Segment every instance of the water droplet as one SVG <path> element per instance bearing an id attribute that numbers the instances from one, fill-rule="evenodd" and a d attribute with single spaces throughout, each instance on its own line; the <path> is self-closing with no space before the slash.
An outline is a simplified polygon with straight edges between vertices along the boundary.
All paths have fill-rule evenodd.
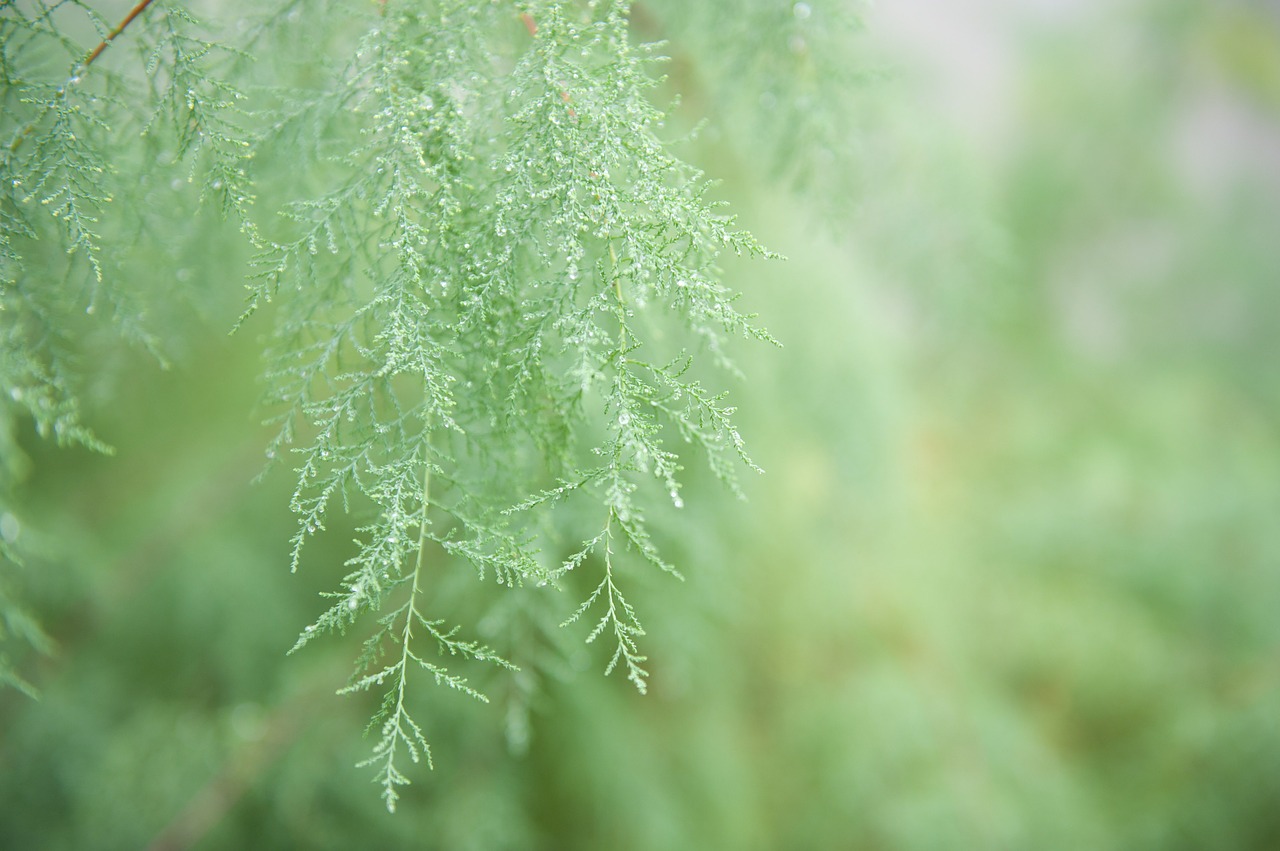
<path id="1" fill-rule="evenodd" d="M 796 2 L 793 7 L 793 13 L 796 19 L 801 20 L 808 19 L 812 13 L 812 8 L 808 3 L 802 2 Z"/>
<path id="2" fill-rule="evenodd" d="M 672 501 L 675 508 L 679 509 L 684 507 L 684 503 L 682 499 L 678 495 L 674 495 Z"/>
<path id="3" fill-rule="evenodd" d="M 314 625 L 308 625 L 305 629 L 305 631 L 309 633 L 314 632 L 315 628 Z"/>
<path id="4" fill-rule="evenodd" d="M 348 600 L 347 605 L 348 609 L 353 611 L 358 608 L 358 600 L 354 597 Z"/>
<path id="5" fill-rule="evenodd" d="M 687 287 L 688 281 L 681 279 L 676 282 L 676 287 L 683 288 Z"/>
<path id="6" fill-rule="evenodd" d="M 434 109 L 435 103 L 432 97 L 426 96 L 423 100 L 422 105 L 425 110 L 429 111 Z"/>
<path id="7" fill-rule="evenodd" d="M 90 303 L 85 309 L 85 314 L 91 315 L 96 312 L 96 305 Z"/>
<path id="8" fill-rule="evenodd" d="M 618 420 L 618 424 L 624 427 L 629 424 L 631 418 L 628 412 L 624 411 L 619 415 Z"/>

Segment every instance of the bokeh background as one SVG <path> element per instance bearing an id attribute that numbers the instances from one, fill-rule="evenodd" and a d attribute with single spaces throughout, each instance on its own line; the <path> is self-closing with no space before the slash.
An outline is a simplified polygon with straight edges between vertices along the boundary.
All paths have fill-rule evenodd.
<path id="1" fill-rule="evenodd" d="M 729 277 L 786 348 L 739 347 L 746 379 L 732 388 L 763 476 L 748 480 L 743 504 L 697 476 L 659 533 L 688 582 L 649 581 L 637 602 L 648 629 L 654 688 L 641 698 L 571 635 L 563 673 L 495 692 L 490 706 L 427 694 L 437 770 L 417 773 L 397 815 L 388 816 L 363 770 L 365 702 L 331 695 L 345 681 L 351 642 L 283 656 L 342 566 L 287 573 L 287 475 L 250 485 L 262 464 L 256 329 L 226 337 L 239 306 L 242 248 L 212 214 L 195 218 L 190 243 L 172 247 L 177 279 L 212 294 L 187 312 L 168 373 L 131 350 L 102 352 L 89 419 L 119 451 L 109 459 L 24 439 L 34 461 L 21 498 L 35 523 L 18 531 L 39 557 L 24 590 L 57 647 L 22 664 L 42 697 L 0 693 L 0 847 L 19 849 L 173 848 L 678 849 L 1275 849 L 1280 837 L 1280 11 L 1264 0 L 901 0 L 865 9 L 855 38 L 828 22 L 833 5 L 778 3 L 777 31 L 710 30 L 689 4 L 647 3 L 636 19 L 647 35 L 669 37 L 679 121 L 709 120 L 688 154 L 706 167 L 745 224 L 789 260 L 730 264 Z M 698 62 L 708 41 L 732 41 L 719 64 Z"/>

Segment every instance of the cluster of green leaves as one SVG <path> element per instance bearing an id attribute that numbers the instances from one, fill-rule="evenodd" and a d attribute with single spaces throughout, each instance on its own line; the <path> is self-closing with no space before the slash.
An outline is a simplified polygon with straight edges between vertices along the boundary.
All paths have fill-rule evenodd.
<path id="1" fill-rule="evenodd" d="M 180 6 L 151 9 L 146 25 L 130 32 L 130 63 L 97 62 L 113 35 L 110 24 L 95 8 L 78 0 L 39 1 L 0 5 L 0 519 L 0 638 L 15 654 L 48 646 L 12 591 L 25 548 L 19 540 L 26 522 L 12 494 L 28 466 L 17 439 L 20 429 L 30 421 L 40 436 L 103 453 L 112 450 L 83 420 L 79 391 L 86 371 L 77 343 L 87 335 L 115 334 L 148 351 L 165 367 L 162 333 L 152 329 L 151 318 L 190 296 L 168 292 L 160 301 L 129 268 L 148 252 L 163 253 L 155 222 L 174 214 L 174 205 L 155 193 L 177 196 L 177 189 L 201 176 L 205 192 L 222 194 L 224 209 L 246 209 L 248 177 L 241 165 L 246 143 L 227 119 L 240 95 L 214 72 L 230 52 L 204 36 L 202 26 Z M 21 682 L 7 661 L 0 651 L 0 676 Z"/>
<path id="2" fill-rule="evenodd" d="M 670 573 L 649 535 L 645 508 L 651 491 L 680 507 L 679 455 L 668 447 L 673 436 L 695 444 L 723 479 L 733 482 L 734 458 L 750 463 L 725 401 L 693 378 L 685 345 L 696 345 L 722 363 L 725 333 L 769 338 L 736 310 L 714 264 L 720 250 L 761 255 L 762 248 L 717 211 L 702 175 L 674 156 L 661 136 L 664 115 L 649 99 L 656 48 L 631 41 L 626 3 L 528 3 L 519 11 L 492 3 L 390 4 L 368 20 L 348 62 L 334 65 L 329 82 L 282 100 L 278 133 L 299 121 L 319 130 L 318 159 L 294 163 L 323 189 L 286 209 L 287 222 L 263 240 L 250 307 L 278 300 L 271 383 L 280 411 L 272 456 L 289 449 L 297 460 L 295 569 L 305 544 L 338 505 L 366 515 L 343 586 L 297 646 L 372 614 L 378 620 L 348 690 L 382 689 L 381 736 L 374 752 L 389 807 L 405 777 L 395 764 L 398 753 L 431 756 L 404 698 L 414 672 L 483 700 L 467 678 L 413 648 L 414 636 L 447 657 L 514 667 L 512 662 L 425 613 L 419 596 L 433 577 L 464 564 L 518 593 L 547 593 L 568 571 L 600 570 L 594 590 L 566 621 L 596 617 L 588 642 L 607 635 L 614 647 L 606 671 L 622 665 L 638 690 L 646 688 L 641 620 L 621 589 L 618 558 L 624 549 Z M 563 541 L 546 517 L 559 503 L 595 504 L 600 523 L 575 553 L 557 559 Z"/>
<path id="3" fill-rule="evenodd" d="M 661 48 L 634 38 L 627 2 L 386 2 L 310 15 L 306 52 L 285 49 L 301 10 L 291 2 L 239 22 L 234 37 L 212 36 L 182 7 L 143 3 L 125 38 L 86 3 L 38 1 L 5 5 L 0 21 L 4 119 L 0 173 L 0 437 L 8 449 L 23 418 L 60 441 L 109 451 L 81 419 L 75 342 L 102 304 L 114 330 L 161 356 L 161 342 L 145 319 L 174 294 L 131 287 L 126 246 L 145 253 L 153 216 L 173 216 L 174 203 L 156 194 L 198 186 L 198 198 L 237 223 L 256 252 L 243 324 L 261 309 L 271 324 L 267 377 L 276 435 L 267 458 L 290 460 L 297 476 L 292 567 L 302 564 L 305 544 L 339 514 L 359 524 L 348 571 L 329 608 L 299 636 L 295 650 L 324 633 L 372 624 L 347 692 L 380 691 L 373 757 L 389 809 L 408 778 L 397 759 L 432 760 L 426 736 L 410 710 L 417 677 L 484 700 L 467 667 L 476 661 L 510 670 L 537 654 L 509 639 L 510 653 L 473 639 L 428 601 L 431 590 L 460 568 L 524 596 L 570 588 L 568 574 L 592 573 L 580 605 L 563 607 L 563 626 L 587 618 L 586 640 L 612 644 L 605 672 L 621 667 L 642 693 L 648 676 L 640 616 L 624 591 L 628 566 L 643 563 L 675 575 L 651 536 L 649 515 L 660 502 L 680 508 L 684 456 L 693 453 L 733 489 L 739 464 L 753 468 L 724 394 L 707 388 L 702 363 L 734 371 L 723 344 L 730 335 L 772 340 L 735 307 L 736 295 L 721 282 L 717 256 L 768 253 L 709 198 L 710 182 L 675 154 L 654 94 Z M 284 165 L 289 175 L 283 208 L 253 210 L 256 175 L 268 182 Z M 244 93 L 229 83 L 255 60 L 290 82 Z"/>

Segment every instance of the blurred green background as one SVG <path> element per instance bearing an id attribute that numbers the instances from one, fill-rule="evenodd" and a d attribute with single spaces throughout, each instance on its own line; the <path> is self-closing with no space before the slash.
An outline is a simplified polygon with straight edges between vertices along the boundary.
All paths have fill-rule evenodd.
<path id="1" fill-rule="evenodd" d="M 650 581 L 637 603 L 650 634 L 652 693 L 640 698 L 572 633 L 566 675 L 495 691 L 489 707 L 428 694 L 437 769 L 416 774 L 397 815 L 388 816 L 363 770 L 365 702 L 331 695 L 347 676 L 350 641 L 283 657 L 342 566 L 287 573 L 288 475 L 249 485 L 262 464 L 256 329 L 227 338 L 240 298 L 237 238 L 210 216 L 198 221 L 178 272 L 215 295 L 188 319 L 170 373 L 134 352 L 108 352 L 90 420 L 119 451 L 113 459 L 53 449 L 27 435 L 34 469 L 25 486 L 24 544 L 42 554 L 25 590 L 58 650 L 22 663 L 41 700 L 0 692 L 0 848 L 24 849 L 171 848 L 718 849 L 1280 849 L 1280 13 L 1265 1 L 906 0 L 872 7 L 847 63 L 874 71 L 833 105 L 856 136 L 785 140 L 817 166 L 794 175 L 763 167 L 785 89 L 719 110 L 712 79 L 674 66 L 673 87 L 704 86 L 686 108 L 712 117 L 695 152 L 749 227 L 789 261 L 730 265 L 730 277 L 786 349 L 739 347 L 747 380 L 733 387 L 746 435 L 767 475 L 749 480 L 744 504 L 698 478 L 685 491 L 689 508 L 663 519 L 658 537 L 689 582 Z M 527 746 L 509 735 L 531 693 Z"/>

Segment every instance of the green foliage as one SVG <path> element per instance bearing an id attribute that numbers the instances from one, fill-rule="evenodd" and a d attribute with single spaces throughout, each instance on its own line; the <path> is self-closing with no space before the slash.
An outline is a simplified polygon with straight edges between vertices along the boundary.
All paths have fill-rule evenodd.
<path id="1" fill-rule="evenodd" d="M 677 348 L 663 364 L 662 326 L 672 324 L 726 366 L 720 338 L 727 332 L 769 338 L 736 311 L 714 265 L 721 248 L 758 255 L 762 249 L 706 201 L 706 180 L 670 153 L 658 134 L 663 115 L 646 99 L 654 50 L 630 43 L 625 4 L 530 4 L 517 16 L 505 6 L 447 3 L 425 8 L 392 4 L 370 19 L 353 52 L 308 98 L 287 98 L 281 111 L 320 129 L 317 160 L 294 159 L 294 169 L 323 190 L 286 208 L 289 225 L 263 241 L 249 312 L 268 301 L 279 302 L 270 376 L 279 432 L 270 452 L 291 451 L 297 459 L 293 567 L 338 501 L 367 514 L 334 605 L 300 637 L 296 648 L 404 597 L 367 641 L 349 690 L 385 689 L 376 755 L 389 808 L 406 777 L 393 762 L 400 744 L 415 761 L 430 749 L 404 703 L 413 662 L 436 682 L 484 699 L 465 679 L 410 649 L 415 627 L 444 655 L 516 668 L 489 647 L 458 639 L 419 609 L 420 587 L 456 559 L 517 592 L 555 584 L 601 546 L 604 577 L 570 623 L 600 599 L 604 612 L 588 642 L 608 631 L 616 645 L 607 672 L 623 658 L 629 678 L 644 691 L 639 619 L 616 582 L 615 545 L 669 572 L 649 537 L 641 495 L 650 474 L 678 507 L 680 457 L 664 446 L 664 434 L 696 442 L 719 475 L 732 482 L 728 452 L 747 458 L 722 397 L 708 394 L 686 372 L 692 357 Z M 541 533 L 548 511 L 569 498 L 595 501 L 604 518 L 603 531 L 558 565 L 540 555 L 558 540 Z"/>
<path id="2" fill-rule="evenodd" d="M 101 848 L 724 849 L 825 848 L 1249 849 L 1278 847 L 1280 527 L 1279 243 L 1277 17 L 1248 0 L 1053 4 L 877 4 L 862 32 L 846 3 L 637 2 L 627 22 L 649 133 L 608 143 L 588 117 L 621 111 L 606 5 L 448 7 L 461 27 L 429 27 L 441 4 L 180 4 L 207 27 L 182 19 L 195 74 L 171 87 L 171 49 L 146 73 L 172 7 L 156 0 L 89 65 L 74 91 L 111 113 L 96 133 L 100 282 L 37 197 L 22 210 L 42 235 L 18 239 L 26 293 L 52 305 L 58 344 L 40 356 L 36 331 L 20 347 L 43 366 L 56 354 L 80 423 L 115 454 L 40 438 L 36 417 L 5 394 L 3 542 L 23 563 L 3 565 L 4 609 L 31 613 L 50 641 L 9 615 L 4 655 L 40 698 L 0 688 L 0 848 Z M 618 231 L 572 233 L 599 203 L 584 189 L 613 191 L 630 228 L 684 227 L 673 203 L 728 198 L 747 229 L 792 260 L 758 263 L 713 238 L 635 261 Z M 132 8 L 125 0 L 53 10 L 65 46 L 24 47 L 25 79 L 62 83 Z M 691 311 L 689 272 L 742 289 L 787 348 L 738 343 L 739 330 Z M 635 152 L 651 142 L 720 180 L 707 190 L 689 165 L 658 178 L 665 219 L 624 203 L 645 182 Z M 231 144 L 178 151 L 211 117 L 181 124 L 189 87 L 220 116 Z M 741 475 L 746 504 L 724 497 L 717 473 L 746 473 L 732 431 L 737 427 L 768 476 Z M 608 183 L 554 156 L 556 143 L 612 159 Z M 124 296 L 168 363 L 166 371 L 109 305 Z M 246 172 L 239 208 L 213 187 L 216 162 Z M 14 21 L 38 5 L 0 5 L 9 56 L 22 44 Z M 864 86 L 873 51 L 904 73 Z M 36 112 L 13 98 L 3 131 L 21 132 Z M 328 481 L 338 483 L 311 533 L 306 523 Z M 625 501 L 641 524 L 631 536 L 610 506 Z M 717 364 L 725 351 L 751 380 L 741 386 Z M 572 320 L 542 324 L 564 297 Z"/>
<path id="3" fill-rule="evenodd" d="M 129 264 L 168 238 L 161 222 L 182 208 L 164 209 L 149 190 L 157 158 L 173 171 L 185 165 L 205 180 L 206 191 L 221 192 L 225 209 L 244 210 L 246 175 L 237 163 L 247 142 L 234 140 L 226 116 L 239 94 L 214 74 L 223 47 L 200 38 L 200 24 L 179 6 L 153 9 L 144 27 L 130 33 L 135 61 L 118 65 L 96 61 L 103 50 L 91 50 L 76 37 L 91 32 L 105 48 L 112 33 L 104 17 L 88 3 L 5 3 L 0 16 L 0 320 L 0 511 L 19 532 L 25 523 L 11 495 L 27 464 L 14 435 L 28 421 L 42 437 L 108 454 L 112 450 L 83 420 L 79 390 L 86 370 L 76 342 L 87 335 L 113 334 L 150 352 L 165 367 L 160 333 L 151 329 L 150 318 L 170 314 L 170 303 L 191 297 L 150 292 Z M 42 648 L 30 621 L 8 594 L 0 597 L 0 611 L 10 624 L 5 637 Z M 17 532 L 6 537 L 0 569 L 11 574 L 21 562 Z M 0 663 L 4 676 L 15 676 L 7 665 Z"/>
<path id="4" fill-rule="evenodd" d="M 630 560 L 675 574 L 653 542 L 646 513 L 656 498 L 681 508 L 683 456 L 693 452 L 735 490 L 735 463 L 752 467 L 724 394 L 705 389 L 701 362 L 731 370 L 725 335 L 772 339 L 738 311 L 716 265 L 719 254 L 764 255 L 762 247 L 721 212 L 702 173 L 676 156 L 652 97 L 660 51 L 632 38 L 627 3 L 385 3 L 332 15 L 314 41 L 332 46 L 329 55 L 291 57 L 285 42 L 299 10 L 290 4 L 241 28 L 243 35 L 205 40 L 202 25 L 180 7 L 144 8 L 130 31 L 142 66 L 122 60 L 106 67 L 68 34 L 73 13 L 91 22 L 105 46 L 116 45 L 100 14 L 77 2 L 5 10 L 6 142 L 3 164 L 5 369 L 0 383 L 17 406 L 5 415 L 33 417 L 41 434 L 107 451 L 80 418 L 70 316 L 106 305 L 121 334 L 159 350 L 143 319 L 155 294 L 132 292 L 113 254 L 128 229 L 161 230 L 145 213 L 114 214 L 151 201 L 128 193 L 133 153 L 116 153 L 137 145 L 199 184 L 199 198 L 235 221 L 255 251 L 246 322 L 270 302 L 269 403 L 277 431 L 267 458 L 290 458 L 298 480 L 290 504 L 299 519 L 290 562 L 297 571 L 306 545 L 338 512 L 358 519 L 354 552 L 332 604 L 294 644 L 372 622 L 347 692 L 381 691 L 373 758 L 389 809 L 408 778 L 395 758 L 432 761 L 427 737 L 410 712 L 416 676 L 488 700 L 457 667 L 478 661 L 516 672 L 520 667 L 425 607 L 425 590 L 464 563 L 517 595 L 564 589 L 567 574 L 599 571 L 599 582 L 564 624 L 599 616 L 585 640 L 613 643 L 606 674 L 622 663 L 638 691 L 646 688 L 641 621 L 623 591 Z M 277 217 L 253 211 L 255 174 L 277 172 L 286 162 L 291 179 Z M 230 81 L 256 58 L 282 80 L 247 97 Z M 48 283 L 54 251 L 65 253 L 62 287 Z M 553 555 L 574 535 L 586 543 L 562 559 Z"/>

